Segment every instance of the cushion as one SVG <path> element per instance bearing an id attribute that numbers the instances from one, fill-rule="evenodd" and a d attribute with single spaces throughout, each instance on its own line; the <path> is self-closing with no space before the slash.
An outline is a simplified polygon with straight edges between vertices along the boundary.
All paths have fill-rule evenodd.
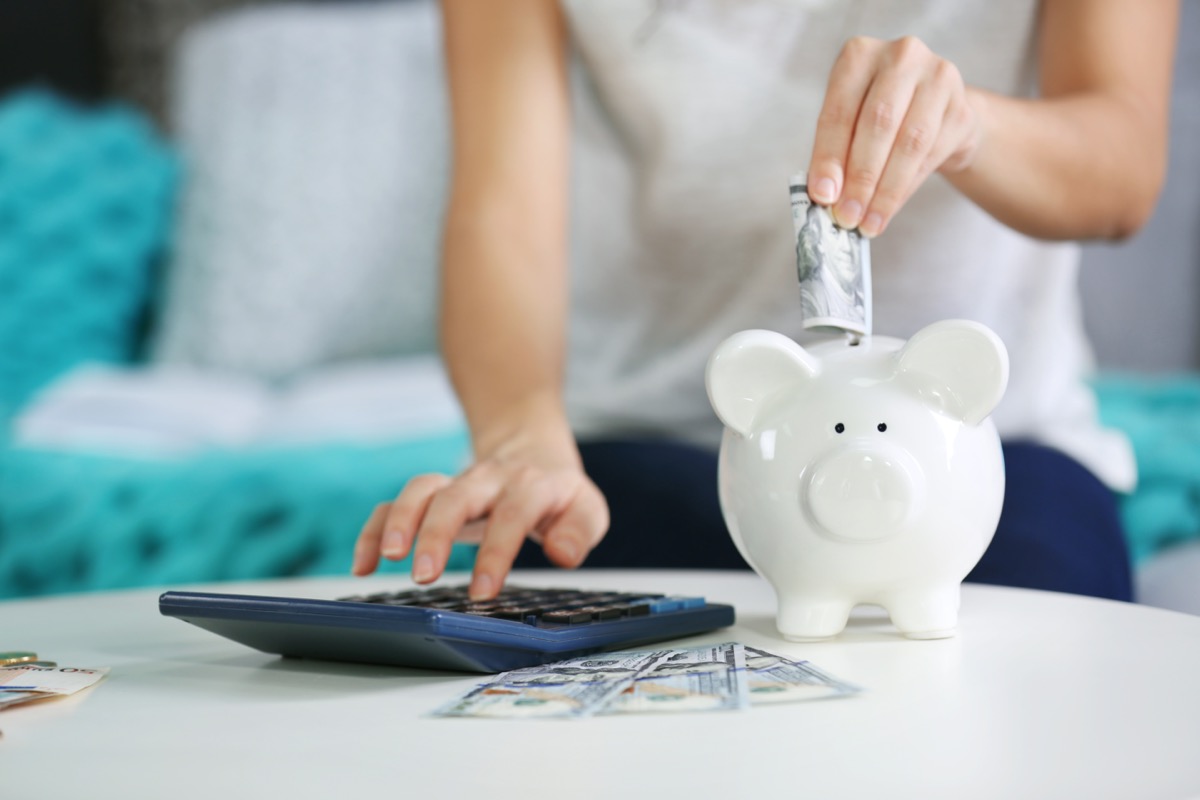
<path id="1" fill-rule="evenodd" d="M 437 9 L 432 3 L 376 2 L 372 3 L 292 4 L 247 8 L 211 18 L 185 35 L 174 63 L 172 127 L 188 167 L 179 227 L 153 350 L 158 361 L 208 366 L 273 378 L 284 378 L 316 365 L 343 360 L 428 352 L 435 348 L 436 271 L 447 166 L 447 130 Z"/>
<path id="2" fill-rule="evenodd" d="M 85 110 L 44 91 L 27 91 L 7 98 L 0 106 L 0 299 L 0 422 L 22 405 L 34 391 L 72 366 L 86 361 L 123 362 L 132 359 L 137 344 L 138 322 L 148 302 L 152 266 L 167 238 L 177 172 L 176 160 L 141 115 L 117 105 Z"/>

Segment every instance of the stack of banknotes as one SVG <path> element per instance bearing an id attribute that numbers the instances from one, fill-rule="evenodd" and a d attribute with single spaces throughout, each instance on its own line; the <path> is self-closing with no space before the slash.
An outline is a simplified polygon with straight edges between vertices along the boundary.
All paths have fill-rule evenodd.
<path id="1" fill-rule="evenodd" d="M 800 292 L 802 324 L 805 329 L 830 332 L 844 331 L 854 340 L 871 334 L 872 310 L 870 240 L 857 231 L 839 227 L 828 208 L 813 203 L 808 193 L 806 173 L 792 177 L 790 184 L 791 209 L 796 239 L 796 260 Z"/>
<path id="2" fill-rule="evenodd" d="M 0 667 L 0 710 L 33 701 L 72 694 L 88 687 L 101 680 L 108 672 L 108 668 L 80 668 L 60 666 L 52 662 L 23 659 Z M 0 658 L 0 664 L 10 660 Z"/>
<path id="3" fill-rule="evenodd" d="M 565 718 L 609 714 L 743 709 L 753 705 L 843 696 L 859 691 L 858 687 L 835 678 L 805 661 L 794 661 L 760 649 L 733 642 L 689 648 L 606 653 L 502 673 L 432 712 L 435 717 L 508 717 Z"/>

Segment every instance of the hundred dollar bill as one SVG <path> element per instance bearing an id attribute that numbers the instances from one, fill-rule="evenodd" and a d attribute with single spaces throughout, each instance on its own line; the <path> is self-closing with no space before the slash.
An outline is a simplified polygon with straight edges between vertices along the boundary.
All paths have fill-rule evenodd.
<path id="1" fill-rule="evenodd" d="M 858 687 L 831 676 L 807 662 L 795 662 L 778 655 L 752 647 L 745 647 L 749 701 L 753 705 L 787 702 L 840 696 L 860 691 Z"/>
<path id="2" fill-rule="evenodd" d="M 748 707 L 749 701 L 744 647 L 740 644 L 728 642 L 722 644 L 677 650 L 638 677 L 633 684 L 611 699 L 602 713 L 671 712 L 705 710 L 733 710 Z"/>
<path id="3" fill-rule="evenodd" d="M 796 257 L 800 292 L 802 323 L 805 329 L 844 331 L 856 337 L 865 336 L 872 332 L 870 240 L 855 230 L 847 230 L 836 225 L 829 209 L 812 202 L 807 190 L 807 174 L 802 173 L 790 179 L 791 206 L 796 242 Z"/>
<path id="4" fill-rule="evenodd" d="M 456 700 L 435 710 L 433 716 L 472 717 L 585 717 L 597 712 L 633 683 L 637 676 L 653 667 L 671 654 L 670 650 L 599 654 L 541 666 L 524 668 L 504 673 L 487 683 L 475 687 Z"/>

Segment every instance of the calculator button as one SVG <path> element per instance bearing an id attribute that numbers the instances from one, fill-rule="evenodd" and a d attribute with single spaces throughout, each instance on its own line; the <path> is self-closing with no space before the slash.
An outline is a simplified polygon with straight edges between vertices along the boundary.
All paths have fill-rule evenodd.
<path id="1" fill-rule="evenodd" d="M 706 605 L 706 600 L 702 597 L 694 597 L 672 596 L 663 598 L 650 602 L 651 613 L 663 613 L 693 608 L 700 608 Z"/>
<path id="2" fill-rule="evenodd" d="M 675 598 L 662 598 L 650 602 L 649 607 L 651 614 L 665 613 L 680 610 L 682 606 L 681 602 Z"/>
<path id="3" fill-rule="evenodd" d="M 601 621 L 620 618 L 625 615 L 623 607 L 611 605 L 595 606 L 590 609 L 593 614 L 593 618 Z"/>
<path id="4" fill-rule="evenodd" d="M 532 617 L 536 618 L 540 609 L 534 609 L 522 607 L 515 607 L 507 606 L 497 608 L 492 611 L 490 615 L 496 618 L 520 621 L 525 621 L 527 617 Z"/>
<path id="5" fill-rule="evenodd" d="M 592 616 L 589 611 L 579 610 L 559 610 L 557 611 L 549 611 L 542 615 L 542 621 L 549 622 L 567 624 L 579 624 L 592 621 Z"/>
<path id="6" fill-rule="evenodd" d="M 645 602 L 628 604 L 623 606 L 627 616 L 632 617 L 646 616 L 650 614 L 650 604 Z"/>

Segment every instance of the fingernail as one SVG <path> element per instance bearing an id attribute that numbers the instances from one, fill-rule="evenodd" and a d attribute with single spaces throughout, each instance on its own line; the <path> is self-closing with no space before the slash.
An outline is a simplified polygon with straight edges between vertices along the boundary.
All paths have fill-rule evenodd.
<path id="1" fill-rule="evenodd" d="M 475 576 L 469 587 L 468 594 L 469 599 L 474 600 L 479 600 L 490 599 L 492 595 L 494 585 L 494 581 L 490 575 L 484 574 L 480 574 Z"/>
<path id="2" fill-rule="evenodd" d="M 830 178 L 826 177 L 817 181 L 816 185 L 812 188 L 812 195 L 813 199 L 820 203 L 832 203 L 836 198 L 837 188 L 835 182 Z"/>
<path id="3" fill-rule="evenodd" d="M 384 533 L 381 551 L 383 556 L 391 558 L 401 558 L 405 553 L 405 537 L 403 532 L 399 530 L 391 530 Z"/>
<path id="4" fill-rule="evenodd" d="M 432 579 L 434 575 L 434 567 L 433 560 L 428 554 L 422 554 L 416 558 L 414 564 L 412 572 L 413 579 L 418 582 L 425 582 Z"/>
<path id="5" fill-rule="evenodd" d="M 869 238 L 874 237 L 882 232 L 883 222 L 881 215 L 876 212 L 871 212 L 866 217 L 859 227 L 861 233 Z"/>
<path id="6" fill-rule="evenodd" d="M 848 229 L 856 228 L 859 223 L 863 213 L 863 207 L 857 200 L 849 200 L 834 208 L 833 212 L 835 220 L 839 226 Z"/>

